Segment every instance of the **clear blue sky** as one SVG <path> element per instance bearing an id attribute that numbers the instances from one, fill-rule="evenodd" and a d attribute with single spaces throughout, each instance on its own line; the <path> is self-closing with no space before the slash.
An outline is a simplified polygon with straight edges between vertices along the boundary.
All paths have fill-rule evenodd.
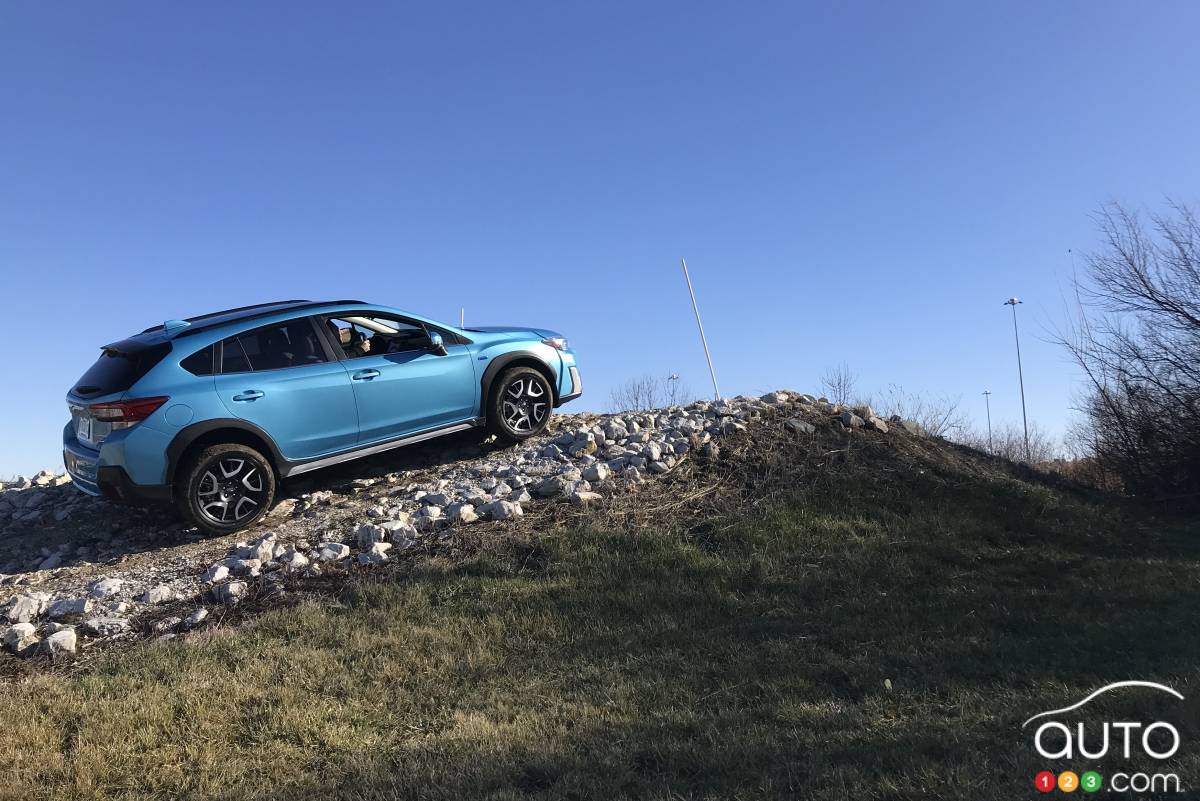
<path id="1" fill-rule="evenodd" d="M 465 305 L 469 324 L 532 323 L 565 331 L 579 350 L 587 394 L 575 408 L 605 408 L 612 385 L 633 374 L 679 372 L 697 392 L 709 384 L 677 258 L 689 259 L 725 394 L 816 388 L 823 369 L 845 360 L 868 391 L 896 382 L 911 390 L 961 395 L 982 423 L 981 390 L 990 387 L 997 421 L 1020 421 L 1007 296 L 1021 295 L 1030 415 L 1053 432 L 1065 428 L 1076 376 L 1058 351 L 1036 335 L 1060 317 L 1069 256 L 1097 244 L 1090 214 L 1106 199 L 1153 207 L 1169 196 L 1195 201 L 1200 180 L 1200 4 L 1088 2 L 982 3 L 429 3 L 6 3 L 0 10 L 0 269 L 4 295 L 0 474 L 58 465 L 64 394 L 104 343 L 169 318 L 284 297 L 363 297 L 453 320 Z"/>

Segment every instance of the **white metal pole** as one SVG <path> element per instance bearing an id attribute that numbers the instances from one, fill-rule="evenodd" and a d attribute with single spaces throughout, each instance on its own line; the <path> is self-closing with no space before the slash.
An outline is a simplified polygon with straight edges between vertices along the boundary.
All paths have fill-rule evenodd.
<path id="1" fill-rule="evenodd" d="M 715 400 L 721 400 L 721 396 L 711 356 L 702 324 L 694 291 L 685 259 L 681 258 L 681 264 L 691 299 L 699 331 L 706 357 L 714 389 Z"/>
<path id="2" fill-rule="evenodd" d="M 460 307 L 460 328 L 465 328 L 465 307 Z"/>

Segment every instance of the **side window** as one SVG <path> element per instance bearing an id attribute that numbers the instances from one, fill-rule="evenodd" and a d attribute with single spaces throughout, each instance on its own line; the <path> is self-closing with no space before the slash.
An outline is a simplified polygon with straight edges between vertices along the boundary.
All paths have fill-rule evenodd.
<path id="1" fill-rule="evenodd" d="M 179 366 L 196 376 L 205 376 L 212 375 L 214 371 L 214 356 L 215 346 L 210 345 L 192 354 L 181 361 Z"/>
<path id="2" fill-rule="evenodd" d="M 347 358 L 353 359 L 368 355 L 380 355 L 425 350 L 429 344 L 429 337 L 423 326 L 401 320 L 376 316 L 357 316 L 327 319 L 326 324 Z"/>
<path id="3" fill-rule="evenodd" d="M 282 323 L 257 329 L 223 340 L 222 373 L 232 373 L 281 369 L 327 361 L 308 317 Z"/>

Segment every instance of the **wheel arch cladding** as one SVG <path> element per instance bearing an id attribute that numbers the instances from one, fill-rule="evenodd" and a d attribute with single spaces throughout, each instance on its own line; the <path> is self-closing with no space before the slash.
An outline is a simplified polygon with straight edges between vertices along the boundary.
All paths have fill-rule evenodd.
<path id="1" fill-rule="evenodd" d="M 209 446 L 219 444 L 242 444 L 260 451 L 278 476 L 285 461 L 268 434 L 255 426 L 240 420 L 212 420 L 190 426 L 179 432 L 168 449 L 169 459 L 168 483 L 173 484 L 179 468 L 188 458 Z"/>
<path id="2" fill-rule="evenodd" d="M 482 379 L 481 396 L 481 414 L 486 415 L 492 392 L 501 373 L 508 368 L 525 366 L 538 370 L 548 382 L 553 397 L 554 407 L 558 405 L 559 396 L 556 377 L 551 367 L 534 354 L 527 352 L 517 352 L 496 357 L 485 371 Z"/>

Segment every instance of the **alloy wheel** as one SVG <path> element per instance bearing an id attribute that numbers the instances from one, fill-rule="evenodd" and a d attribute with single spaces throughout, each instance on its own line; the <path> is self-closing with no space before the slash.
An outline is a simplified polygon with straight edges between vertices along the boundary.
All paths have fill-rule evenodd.
<path id="1" fill-rule="evenodd" d="M 502 406 L 502 416 L 507 427 L 516 434 L 528 433 L 538 428 L 546 417 L 550 407 L 548 390 L 545 384 L 538 379 L 528 376 L 520 376 L 509 383 L 504 390 Z"/>
<path id="2" fill-rule="evenodd" d="M 243 521 L 262 509 L 267 491 L 267 483 L 261 466 L 247 459 L 235 457 L 226 457 L 214 461 L 204 471 L 197 487 L 197 505 L 205 517 L 218 524 L 227 524 Z"/>

